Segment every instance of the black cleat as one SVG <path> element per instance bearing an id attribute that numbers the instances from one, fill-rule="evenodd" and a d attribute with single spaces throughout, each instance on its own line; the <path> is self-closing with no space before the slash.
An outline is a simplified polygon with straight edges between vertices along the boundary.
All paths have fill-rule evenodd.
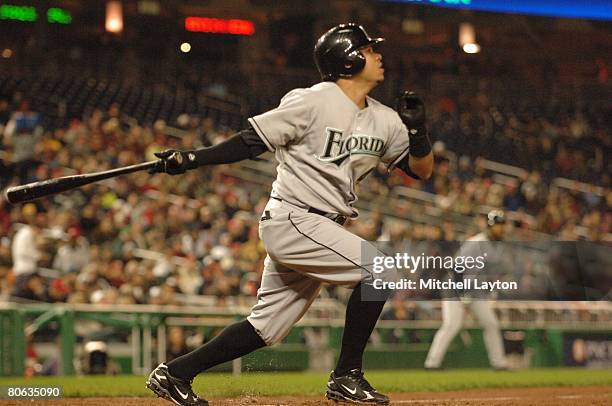
<path id="1" fill-rule="evenodd" d="M 340 376 L 336 376 L 334 371 L 331 374 L 327 386 L 327 390 L 326 395 L 327 399 L 335 401 L 367 404 L 388 405 L 390 401 L 388 397 L 376 391 L 364 377 L 363 372 L 359 369 L 352 369 L 347 374 Z"/>
<path id="2" fill-rule="evenodd" d="M 193 380 L 186 380 L 174 377 L 169 374 L 168 368 L 165 363 L 161 363 L 150 374 L 145 386 L 154 392 L 158 396 L 181 406 L 209 406 L 208 401 L 199 398 L 193 391 L 191 385 Z"/>

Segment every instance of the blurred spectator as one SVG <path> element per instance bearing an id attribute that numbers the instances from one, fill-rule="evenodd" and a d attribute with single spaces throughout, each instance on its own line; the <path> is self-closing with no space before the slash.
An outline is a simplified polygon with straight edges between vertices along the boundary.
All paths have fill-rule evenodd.
<path id="1" fill-rule="evenodd" d="M 391 300 L 391 308 L 382 312 L 380 319 L 383 320 L 416 320 L 416 306 L 414 301 L 405 301 L 399 296 L 394 296 Z M 386 330 L 386 336 L 383 340 L 388 343 L 398 343 L 402 342 L 404 334 L 403 330 L 400 327 L 399 328 Z"/>
<path id="2" fill-rule="evenodd" d="M 182 327 L 178 326 L 169 326 L 167 335 L 166 358 L 166 362 L 172 360 L 189 352 L 189 348 L 187 346 L 184 331 Z"/>
<path id="3" fill-rule="evenodd" d="M 65 273 L 72 272 L 79 272 L 89 261 L 89 245 L 85 237 L 81 236 L 80 230 L 76 227 L 70 227 L 67 232 L 68 241 L 59 248 L 53 262 L 53 268 L 61 271 Z"/>
<path id="4" fill-rule="evenodd" d="M 37 273 L 29 273 L 21 276 L 17 279 L 14 286 L 12 296 L 33 301 L 48 301 L 49 298 L 47 293 L 47 289 L 41 276 Z"/>
<path id="5" fill-rule="evenodd" d="M 398 296 L 394 296 L 391 301 L 392 307 L 384 312 L 381 316 L 381 320 L 416 320 L 416 311 L 415 307 L 414 302 L 406 302 Z"/>
<path id="6" fill-rule="evenodd" d="M 64 275 L 58 278 L 53 279 L 49 285 L 48 290 L 48 297 L 49 301 L 54 302 L 66 302 L 69 296 L 73 289 L 76 278 L 76 273 L 69 273 L 71 274 Z"/>
<path id="7" fill-rule="evenodd" d="M 30 179 L 30 172 L 37 163 L 36 150 L 36 144 L 42 135 L 41 118 L 39 113 L 31 111 L 28 101 L 22 101 L 18 110 L 13 113 L 10 119 L 4 128 L 4 145 L 8 147 L 12 147 L 13 153 L 13 160 L 16 165 L 16 169 L 20 183 L 27 183 Z"/>

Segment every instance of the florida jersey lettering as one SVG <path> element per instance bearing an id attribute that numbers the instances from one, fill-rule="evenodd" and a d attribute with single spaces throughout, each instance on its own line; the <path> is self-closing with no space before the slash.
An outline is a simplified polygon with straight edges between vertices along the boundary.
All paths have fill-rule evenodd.
<path id="1" fill-rule="evenodd" d="M 324 162 L 335 164 L 339 166 L 351 155 L 355 155 L 359 154 L 366 155 L 370 155 L 380 157 L 384 149 L 385 143 L 384 139 L 363 134 L 355 134 L 343 140 L 343 131 L 328 127 L 326 129 L 326 139 L 323 153 L 316 158 Z"/>

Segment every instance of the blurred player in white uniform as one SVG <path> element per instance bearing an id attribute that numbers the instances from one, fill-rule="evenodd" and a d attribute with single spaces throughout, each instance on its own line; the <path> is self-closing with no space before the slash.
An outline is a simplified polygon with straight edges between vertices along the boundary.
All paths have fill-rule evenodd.
<path id="1" fill-rule="evenodd" d="M 494 369 L 503 370 L 508 368 L 503 345 L 503 341 L 498 320 L 491 305 L 491 301 L 481 298 L 469 298 L 461 297 L 454 300 L 442 300 L 442 324 L 435 336 L 425 362 L 425 369 L 440 369 L 445 355 L 452 340 L 459 332 L 463 323 L 465 308 L 467 305 L 483 329 L 484 340 L 490 363 Z M 476 242 L 502 241 L 506 221 L 504 212 L 500 210 L 493 210 L 487 214 L 487 230 L 466 240 L 460 251 L 460 255 L 472 255 L 474 250 L 481 251 L 477 255 L 483 251 L 483 246 Z"/>

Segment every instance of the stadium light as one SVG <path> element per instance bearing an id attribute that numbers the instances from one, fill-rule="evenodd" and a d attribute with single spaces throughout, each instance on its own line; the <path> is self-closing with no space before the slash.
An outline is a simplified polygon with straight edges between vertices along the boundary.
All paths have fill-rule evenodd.
<path id="1" fill-rule="evenodd" d="M 470 54 L 474 54 L 480 52 L 480 45 L 479 45 L 475 43 L 465 43 L 462 48 L 464 52 Z"/>
<path id="2" fill-rule="evenodd" d="M 459 45 L 465 53 L 472 54 L 480 52 L 480 47 L 476 40 L 476 35 L 474 26 L 470 23 L 462 23 L 459 27 Z"/>
<path id="3" fill-rule="evenodd" d="M 191 51 L 191 44 L 187 42 L 183 42 L 180 46 L 180 51 L 184 53 L 187 53 Z"/>
<path id="4" fill-rule="evenodd" d="M 109 1 L 106 5 L 106 14 L 105 27 L 106 31 L 113 33 L 118 33 L 122 32 L 123 28 L 123 14 L 122 5 L 120 1 Z"/>

